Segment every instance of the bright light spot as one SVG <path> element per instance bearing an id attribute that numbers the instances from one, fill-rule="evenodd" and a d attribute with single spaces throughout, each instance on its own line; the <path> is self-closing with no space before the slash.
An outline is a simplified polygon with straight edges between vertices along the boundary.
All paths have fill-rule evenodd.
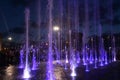
<path id="1" fill-rule="evenodd" d="M 89 70 L 87 69 L 84 71 L 89 72 Z"/>
<path id="2" fill-rule="evenodd" d="M 108 63 L 106 60 L 105 62 L 106 66 Z"/>
<path id="3" fill-rule="evenodd" d="M 79 65 L 80 61 L 80 58 L 78 58 L 77 62 Z"/>
<path id="4" fill-rule="evenodd" d="M 72 77 L 76 76 L 75 67 L 76 66 L 72 65 L 72 71 L 71 75 Z"/>
<path id="5" fill-rule="evenodd" d="M 94 68 L 97 69 L 97 65 L 96 62 Z"/>
<path id="6" fill-rule="evenodd" d="M 11 41 L 12 39 L 12 37 L 8 37 L 8 40 Z"/>
<path id="7" fill-rule="evenodd" d="M 114 58 L 114 61 L 116 61 L 116 58 Z"/>
<path id="8" fill-rule="evenodd" d="M 66 58 L 65 62 L 68 63 L 69 63 L 67 54 L 66 57 Z"/>
<path id="9" fill-rule="evenodd" d="M 23 78 L 30 78 L 31 77 L 30 74 L 30 70 L 27 68 L 25 68 L 23 76 Z"/>
<path id="10" fill-rule="evenodd" d="M 24 65 L 22 64 L 18 67 L 20 68 L 24 68 Z"/>
<path id="11" fill-rule="evenodd" d="M 108 48 L 111 49 L 111 47 Z"/>
<path id="12" fill-rule="evenodd" d="M 86 66 L 86 67 L 85 71 L 88 72 L 89 72 L 89 68 L 87 63 Z"/>
<path id="13" fill-rule="evenodd" d="M 100 66 L 104 66 L 104 65 L 101 61 Z"/>
<path id="14" fill-rule="evenodd" d="M 93 64 L 93 61 L 90 61 L 90 64 Z"/>
<path id="15" fill-rule="evenodd" d="M 69 59 L 66 59 L 66 63 L 69 63 L 68 60 Z"/>
<path id="16" fill-rule="evenodd" d="M 59 27 L 58 26 L 54 26 L 53 29 L 55 31 L 59 31 Z"/>

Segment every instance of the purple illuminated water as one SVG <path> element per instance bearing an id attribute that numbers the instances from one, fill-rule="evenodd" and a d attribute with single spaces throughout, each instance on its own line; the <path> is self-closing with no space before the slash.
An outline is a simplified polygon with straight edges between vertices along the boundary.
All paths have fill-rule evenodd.
<path id="1" fill-rule="evenodd" d="M 68 57 L 68 53 L 69 52 L 65 51 L 66 55 L 65 58 L 65 62 L 68 63 L 69 63 Z"/>
<path id="2" fill-rule="evenodd" d="M 91 65 L 94 61 L 93 54 L 93 50 L 90 50 L 90 53 L 89 62 Z"/>
<path id="3" fill-rule="evenodd" d="M 26 57 L 25 68 L 23 74 L 23 78 L 30 78 L 31 77 L 30 72 L 29 64 L 28 61 L 29 47 L 29 41 L 28 43 L 29 39 L 28 37 L 29 31 L 29 12 L 30 14 L 29 8 L 25 8 L 25 16 L 26 30 Z"/>
<path id="4" fill-rule="evenodd" d="M 90 71 L 89 68 L 88 62 L 85 66 L 85 71 L 88 72 Z"/>
<path id="5" fill-rule="evenodd" d="M 71 74 L 72 77 L 77 76 L 75 69 L 76 69 L 77 65 L 75 54 L 75 53 L 72 49 L 71 51 L 71 55 L 72 53 L 70 60 L 71 58 L 70 62 Z"/>
<path id="6" fill-rule="evenodd" d="M 35 57 L 36 52 L 35 49 L 32 49 L 33 54 L 32 61 L 32 70 L 36 70 L 37 69 L 36 56 Z"/>
<path id="7" fill-rule="evenodd" d="M 105 52 L 105 56 L 104 54 L 105 58 L 105 63 L 107 66 L 108 62 L 108 58 L 106 50 Z"/>
<path id="8" fill-rule="evenodd" d="M 55 51 L 57 58 L 56 59 L 57 63 L 60 63 L 60 54 L 55 44 L 55 48 L 54 46 L 55 50 Z"/>
<path id="9" fill-rule="evenodd" d="M 83 49 L 82 55 L 83 53 L 83 65 L 87 65 L 88 55 L 88 49 L 87 51 L 88 47 L 87 46 L 88 38 L 89 34 L 88 36 L 89 32 L 89 19 L 88 8 L 89 10 L 88 5 L 88 0 L 86 0 L 84 1 L 85 11 L 85 20 L 83 32 L 83 36 L 82 41 L 83 45 L 82 49 L 83 47 L 82 51 Z"/>
<path id="10" fill-rule="evenodd" d="M 71 30 L 69 30 L 69 45 L 70 57 L 70 66 L 71 72 L 71 76 L 76 76 L 76 71 L 75 70 L 77 65 L 76 61 L 75 52 L 72 48 L 71 37 Z"/>
<path id="11" fill-rule="evenodd" d="M 99 26 L 99 34 L 98 32 L 99 36 L 99 56 L 100 62 L 100 66 L 104 66 L 104 41 L 102 37 L 102 27 L 99 23 L 98 28 Z"/>
<path id="12" fill-rule="evenodd" d="M 52 22 L 52 14 L 53 4 L 53 0 L 48 0 L 48 8 L 49 22 L 49 29 L 48 33 L 49 31 L 48 36 L 49 45 L 48 52 L 48 61 L 47 66 L 48 64 L 47 69 L 48 69 L 47 72 L 48 70 L 47 75 L 47 80 L 54 80 L 53 67 L 53 62 L 52 64 L 53 60 L 52 53 L 53 55 L 52 48 L 52 28 L 53 30 L 52 25 L 53 27 Z"/>
<path id="13" fill-rule="evenodd" d="M 115 42 L 115 38 L 113 37 L 112 43 L 113 41 L 112 45 L 113 44 L 112 57 L 112 61 L 116 61 L 116 53 Z"/>
<path id="14" fill-rule="evenodd" d="M 23 63 L 24 55 L 24 50 L 22 48 L 20 51 L 20 63 L 19 68 L 24 68 L 24 61 Z"/>
<path id="15" fill-rule="evenodd" d="M 41 5 L 40 0 L 38 0 L 37 3 L 37 19 L 38 31 L 38 35 L 37 39 L 38 43 L 38 47 L 36 48 L 41 48 L 40 47 L 40 43 L 41 39 L 40 37 L 42 36 L 41 33 Z M 38 49 L 37 50 L 36 55 L 37 53 L 36 59 L 40 65 L 40 55 L 38 55 L 42 52 L 39 51 L 38 53 Z"/>
<path id="16" fill-rule="evenodd" d="M 60 9 L 59 13 L 60 17 L 60 21 L 59 25 L 62 29 L 59 30 L 62 30 L 58 32 L 57 33 L 57 38 L 55 43 L 53 43 L 53 23 L 54 23 L 53 19 L 54 19 L 53 14 L 54 4 L 53 0 L 48 0 L 47 11 L 48 9 L 48 27 L 49 25 L 48 34 L 48 46 L 47 44 L 48 50 L 44 50 L 47 54 L 48 55 L 46 61 L 45 59 L 44 63 L 47 69 L 45 74 L 47 75 L 46 79 L 49 80 L 55 80 L 55 77 L 54 72 L 56 68 L 56 65 L 60 67 L 66 69 L 66 71 L 70 69 L 72 73 L 68 74 L 73 77 L 76 76 L 77 76 L 76 69 L 78 68 L 83 64 L 86 72 L 90 71 L 92 69 L 91 66 L 92 66 L 95 68 L 99 68 L 99 66 L 97 65 L 104 66 L 108 64 L 109 64 L 109 60 L 112 61 L 116 61 L 116 55 L 115 40 L 113 37 L 112 44 L 113 44 L 110 50 L 109 51 L 105 50 L 104 41 L 103 37 L 102 36 L 102 26 L 100 23 L 99 8 L 97 4 L 95 4 L 99 2 L 94 2 L 94 14 L 93 12 L 94 18 L 94 22 L 95 30 L 98 31 L 98 32 L 99 40 L 97 41 L 94 40 L 94 38 L 92 38 L 91 47 L 88 42 L 89 42 L 90 37 L 89 39 L 90 34 L 89 32 L 90 30 L 89 25 L 90 27 L 90 23 L 89 18 L 90 18 L 89 13 L 89 1 L 87 0 L 84 1 L 85 12 L 84 17 L 85 17 L 83 25 L 84 27 L 83 26 L 82 44 L 81 46 L 78 46 L 79 42 L 78 41 L 79 36 L 75 35 L 75 39 L 72 39 L 73 32 L 75 32 L 79 33 L 79 18 L 78 20 L 79 15 L 78 8 L 80 6 L 76 5 L 75 5 L 77 2 L 73 0 L 74 1 L 74 6 L 72 10 L 70 11 L 71 7 L 70 4 L 72 4 L 68 1 L 69 4 L 68 9 L 68 14 L 67 18 L 69 18 L 68 20 L 66 33 L 65 36 L 65 42 L 61 37 L 64 32 L 61 31 L 63 30 L 64 30 L 63 25 L 64 25 L 62 20 L 64 11 L 63 8 L 63 4 L 61 0 L 59 5 Z M 25 8 L 25 15 L 26 33 L 26 49 L 24 50 L 20 50 L 20 68 L 26 67 L 25 68 L 23 74 L 23 78 L 29 78 L 31 77 L 30 73 L 32 72 L 31 70 L 36 70 L 39 65 L 38 66 L 37 61 L 40 61 L 41 56 L 37 55 L 40 53 L 39 47 L 32 49 L 32 58 L 30 62 L 29 59 L 29 52 L 30 54 L 29 45 L 29 16 L 29 8 Z M 63 63 L 61 65 L 54 63 L 55 61 L 53 58 L 53 50 L 55 50 L 56 55 L 57 57 L 57 61 L 59 61 L 59 63 Z M 38 10 L 38 24 L 40 30 L 40 25 L 41 19 L 40 21 L 41 15 L 40 17 L 40 13 Z M 70 22 L 71 14 L 74 19 L 73 20 L 73 25 L 71 21 Z M 25 50 L 25 66 L 23 61 L 24 55 L 23 57 L 24 52 Z M 40 31 L 39 29 L 38 36 L 38 42 L 40 39 Z M 107 55 L 111 54 L 110 55 L 112 54 L 112 59 Z M 72 29 L 73 26 L 75 26 L 74 28 L 75 30 Z M 38 7 L 40 8 L 40 3 Z M 73 11 L 75 11 L 72 13 L 70 12 Z M 98 45 L 96 45 L 97 43 L 98 41 Z M 61 49 L 64 48 L 65 46 L 65 49 Z M 95 35 L 97 33 L 96 31 Z M 55 44 L 55 46 L 52 45 Z M 41 63 L 42 65 L 42 60 Z M 37 9 L 39 10 L 41 9 Z M 98 30 L 97 29 L 98 26 Z M 54 49 L 53 48 L 54 46 Z M 78 50 L 79 49 L 81 50 Z M 65 65 L 65 68 L 64 67 Z M 31 69 L 30 68 L 31 66 Z"/>
<path id="17" fill-rule="evenodd" d="M 85 49 L 82 49 L 82 54 L 83 58 L 82 56 L 83 65 L 86 65 L 86 53 Z"/>
<path id="18" fill-rule="evenodd" d="M 72 77 L 77 76 L 76 71 L 75 72 L 76 66 L 72 64 L 71 65 L 71 71 L 72 71 L 71 75 Z"/>
<path id="19" fill-rule="evenodd" d="M 58 59 L 60 64 L 62 62 L 60 60 L 62 59 L 60 53 L 61 55 L 60 50 L 60 31 L 58 31 L 58 56 L 59 58 Z"/>
<path id="20" fill-rule="evenodd" d="M 79 50 L 78 52 L 77 50 L 76 55 L 77 64 L 79 64 L 81 60 Z"/>

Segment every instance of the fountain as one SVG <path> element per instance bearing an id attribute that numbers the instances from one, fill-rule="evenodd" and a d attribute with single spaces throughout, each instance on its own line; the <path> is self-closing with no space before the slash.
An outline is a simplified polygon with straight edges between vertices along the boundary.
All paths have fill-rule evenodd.
<path id="1" fill-rule="evenodd" d="M 77 51 L 76 54 L 77 64 L 79 64 L 81 60 L 79 51 Z"/>
<path id="2" fill-rule="evenodd" d="M 66 64 L 69 63 L 68 57 L 68 53 L 66 49 L 66 45 L 65 48 L 65 54 L 66 54 L 65 58 L 65 62 Z"/>
<path id="3" fill-rule="evenodd" d="M 113 36 L 113 45 L 112 49 L 113 47 L 112 54 L 112 61 L 114 61 L 115 63 L 116 59 L 116 53 L 115 42 L 115 38 Z"/>
<path id="4" fill-rule="evenodd" d="M 98 63 L 97 53 L 95 49 L 95 55 L 94 64 L 94 68 L 97 68 L 97 61 Z"/>
<path id="5" fill-rule="evenodd" d="M 22 48 L 20 51 L 20 63 L 19 68 L 24 68 L 24 61 L 23 63 L 24 55 L 24 50 Z"/>
<path id="6" fill-rule="evenodd" d="M 26 29 L 26 60 L 25 67 L 23 75 L 23 78 L 30 78 L 31 77 L 30 72 L 29 64 L 28 61 L 29 47 L 29 41 L 28 43 L 29 39 L 28 37 L 29 29 L 29 15 L 30 11 L 29 13 L 29 8 L 25 8 L 25 15 Z"/>
<path id="7" fill-rule="evenodd" d="M 53 60 L 52 53 L 53 55 L 52 48 L 52 28 L 53 30 L 52 25 L 53 27 L 52 22 L 52 14 L 53 4 L 53 0 L 48 0 L 48 8 L 49 22 L 49 29 L 48 38 L 49 42 L 49 46 L 48 50 L 49 48 L 48 53 L 48 61 L 47 66 L 48 64 L 47 71 L 48 69 L 47 76 L 47 80 L 54 80 L 53 69 Z"/>
<path id="8" fill-rule="evenodd" d="M 64 42 L 64 40 L 61 40 L 62 32 L 62 30 L 60 30 L 57 34 L 57 38 L 55 42 L 55 46 L 53 46 L 53 31 L 52 33 L 53 25 L 53 0 L 48 0 L 48 7 L 47 5 L 48 13 L 48 19 L 49 23 L 48 24 L 49 28 L 48 35 L 48 44 L 46 43 L 48 48 L 49 49 L 44 51 L 46 51 L 46 54 L 48 50 L 48 57 L 46 61 L 43 63 L 41 60 L 41 64 L 45 64 L 46 68 L 46 73 L 45 73 L 47 77 L 45 78 L 48 80 L 55 80 L 55 76 L 54 73 L 57 65 L 58 68 L 58 66 L 62 68 L 67 72 L 67 70 L 72 70 L 71 71 L 70 76 L 73 77 L 77 76 L 76 68 L 78 68 L 82 65 L 79 64 L 83 64 L 86 72 L 88 72 L 92 69 L 91 65 L 92 66 L 96 69 L 100 67 L 97 65 L 103 66 L 108 65 L 110 60 L 112 61 L 116 61 L 116 52 L 115 43 L 115 39 L 113 36 L 112 41 L 112 47 L 110 47 L 108 51 L 106 49 L 105 51 L 104 40 L 102 36 L 102 26 L 100 23 L 99 5 L 97 5 L 98 3 L 99 2 L 95 1 L 94 6 L 94 21 L 95 31 L 97 26 L 98 28 L 98 35 L 99 39 L 98 42 L 99 44 L 97 46 L 97 40 L 93 38 L 95 37 L 89 38 L 89 30 L 90 25 L 89 20 L 89 4 L 88 6 L 89 1 L 87 0 L 84 1 L 85 13 L 85 20 L 83 24 L 84 24 L 82 40 L 82 48 L 80 47 L 81 50 L 76 50 L 79 48 L 78 43 L 79 43 L 77 39 L 78 39 L 79 36 L 75 35 L 75 39 L 72 39 L 72 32 L 74 32 L 71 27 L 72 26 L 75 26 L 75 32 L 77 32 L 79 33 L 77 25 L 78 27 L 79 25 L 78 18 L 78 14 L 77 10 L 79 9 L 72 10 L 76 12 L 72 13 L 70 13 L 69 9 L 67 18 L 70 18 L 71 16 L 71 14 L 76 14 L 72 17 L 74 17 L 73 23 L 75 24 L 73 25 L 71 21 L 68 19 L 68 25 L 67 23 L 68 29 L 67 28 L 68 33 L 66 35 L 68 40 L 65 40 L 65 44 L 67 41 L 68 43 L 64 45 L 62 42 Z M 24 78 L 29 78 L 31 77 L 31 69 L 33 70 L 38 70 L 37 67 L 38 67 L 37 60 L 39 60 L 40 62 L 39 50 L 40 52 L 39 48 L 32 48 L 32 61 L 30 62 L 28 58 L 29 58 L 29 34 L 28 36 L 29 30 L 29 17 L 30 17 L 29 13 L 29 8 L 25 8 L 25 14 L 26 32 L 26 47 L 25 54 L 26 52 L 26 57 L 25 66 L 23 61 L 24 55 L 24 51 L 22 48 L 20 51 L 20 68 L 24 68 L 23 77 Z M 54 47 L 57 58 L 57 62 L 59 63 L 63 63 L 61 64 L 60 65 L 58 64 L 54 64 L 53 55 L 53 49 Z M 61 29 L 65 29 L 61 27 L 63 26 L 62 19 L 63 11 L 61 8 L 60 13 L 60 17 L 61 21 L 60 25 Z M 38 23 L 39 29 L 40 27 L 40 15 L 37 16 L 39 16 Z M 78 4 L 76 7 L 75 5 L 76 1 L 74 1 L 74 8 L 78 8 Z M 89 44 L 89 40 L 90 38 L 91 43 L 91 47 Z M 30 67 L 29 63 L 32 64 L 32 68 L 30 69 Z M 112 58 L 109 57 L 109 54 L 112 54 Z M 60 3 L 62 6 L 63 8 L 62 2 L 61 0 Z M 66 48 L 63 51 L 62 47 Z M 38 36 L 39 40 L 40 40 L 40 35 Z M 69 1 L 69 8 L 71 8 L 70 5 Z M 64 58 L 61 56 L 65 55 Z M 64 64 L 65 66 L 65 69 L 64 67 L 63 65 L 61 65 Z M 37 13 L 40 14 L 40 12 Z M 40 8 L 40 3 L 39 6 Z M 97 31 L 95 34 L 96 35 Z M 70 25 L 71 23 L 72 25 Z M 38 33 L 40 33 L 39 31 Z M 40 47 L 40 44 L 39 45 Z M 70 66 L 70 69 L 69 68 Z"/>
<path id="9" fill-rule="evenodd" d="M 34 48 L 32 50 L 33 54 L 32 61 L 32 70 L 36 70 L 37 68 L 36 57 L 35 53 L 36 55 L 36 52 Z"/>
<path id="10" fill-rule="evenodd" d="M 104 55 L 105 59 L 105 63 L 107 66 L 108 62 L 108 58 L 106 50 Z"/>
<path id="11" fill-rule="evenodd" d="M 72 77 L 77 76 L 75 69 L 76 69 L 77 65 L 76 60 L 75 53 L 72 49 L 71 51 L 71 58 L 70 62 L 71 74 Z"/>
<path id="12" fill-rule="evenodd" d="M 90 64 L 93 64 L 94 59 L 93 58 L 93 50 L 90 50 L 90 54 L 89 61 Z"/>

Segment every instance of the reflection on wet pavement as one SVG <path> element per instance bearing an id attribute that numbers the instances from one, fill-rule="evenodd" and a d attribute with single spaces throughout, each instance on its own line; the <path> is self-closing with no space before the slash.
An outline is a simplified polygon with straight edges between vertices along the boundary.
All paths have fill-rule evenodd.
<path id="1" fill-rule="evenodd" d="M 82 65 L 76 68 L 77 75 L 76 77 L 72 77 L 70 76 L 71 72 L 70 67 L 69 69 L 69 65 L 67 69 L 64 69 L 64 67 L 60 65 L 54 65 L 54 74 L 55 80 L 118 80 L 120 79 L 119 75 L 120 77 L 120 62 L 114 62 L 116 63 L 111 63 L 110 65 L 102 67 L 100 67 L 97 69 L 95 69 L 91 68 L 90 72 L 85 72 L 85 67 L 83 66 Z M 0 68 L 0 80 L 46 80 L 46 75 L 47 77 L 46 71 L 47 73 L 46 66 L 45 64 L 41 65 L 38 67 L 40 68 L 35 71 L 31 71 L 31 73 L 32 77 L 29 79 L 23 79 L 22 77 L 23 73 L 23 69 L 20 69 L 14 66 L 10 65 L 8 67 L 4 68 Z"/>

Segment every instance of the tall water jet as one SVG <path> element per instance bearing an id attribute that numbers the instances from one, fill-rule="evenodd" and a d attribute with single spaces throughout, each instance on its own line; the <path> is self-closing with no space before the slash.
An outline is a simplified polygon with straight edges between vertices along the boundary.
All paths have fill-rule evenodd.
<path id="1" fill-rule="evenodd" d="M 20 63 L 19 68 L 24 68 L 24 61 L 23 63 L 24 55 L 24 50 L 22 48 L 20 51 Z"/>
<path id="2" fill-rule="evenodd" d="M 59 53 L 58 50 L 56 46 L 56 45 L 55 43 L 55 48 L 56 58 L 56 62 L 59 63 L 60 59 Z"/>
<path id="3" fill-rule="evenodd" d="M 100 6 L 99 6 L 99 0 L 95 0 L 95 3 L 94 3 L 94 11 L 96 11 L 96 13 L 93 14 L 96 15 L 95 20 L 97 20 L 95 21 L 96 22 L 95 24 L 96 24 L 96 26 L 98 26 L 98 36 L 99 36 L 99 61 L 100 61 L 100 66 L 103 66 L 104 65 L 104 39 L 102 38 L 102 26 L 100 22 L 100 8 L 99 8 Z M 96 22 L 97 21 L 97 22 Z"/>
<path id="4" fill-rule="evenodd" d="M 97 35 L 97 18 L 98 20 L 97 15 L 98 15 L 97 8 L 97 0 L 93 0 L 93 6 L 94 4 L 93 9 L 93 25 L 94 27 L 95 35 Z M 94 51 L 94 56 L 95 54 L 94 63 L 94 68 L 97 68 L 98 57 L 97 50 L 97 40 L 95 36 L 95 42 L 93 39 L 92 44 L 94 41 L 94 49 L 93 47 Z"/>
<path id="5" fill-rule="evenodd" d="M 86 65 L 86 52 L 84 47 L 82 50 L 82 57 L 83 65 Z"/>
<path id="6" fill-rule="evenodd" d="M 89 47 L 88 49 L 86 46 L 86 60 L 85 71 L 88 72 L 89 72 L 89 67 L 88 60 L 89 62 L 88 55 Z"/>
<path id="7" fill-rule="evenodd" d="M 74 9 L 73 12 L 73 16 L 74 20 L 73 25 L 74 23 L 74 28 L 73 29 L 75 33 L 74 46 L 75 49 L 78 50 L 79 42 L 78 38 L 79 40 L 79 31 L 80 33 L 79 29 L 80 31 L 79 26 L 79 0 L 73 0 L 74 5 L 73 8 Z"/>
<path id="8" fill-rule="evenodd" d="M 100 56 L 99 54 L 100 58 L 100 66 L 104 66 L 104 51 L 103 44 L 103 40 L 100 36 L 100 41 L 99 48 L 99 52 Z"/>
<path id="9" fill-rule="evenodd" d="M 80 52 L 78 51 L 76 51 L 76 55 L 77 63 L 79 64 L 81 60 L 80 56 Z"/>
<path id="10" fill-rule="evenodd" d="M 112 61 L 112 57 L 113 55 L 112 54 L 113 50 L 112 52 L 112 47 L 109 47 L 108 54 L 109 52 L 108 58 L 109 58 L 108 62 L 111 63 Z M 112 56 L 111 57 L 111 55 L 112 55 Z"/>
<path id="11" fill-rule="evenodd" d="M 94 60 L 93 57 L 93 50 L 90 50 L 89 62 L 91 64 L 92 64 Z"/>
<path id="12" fill-rule="evenodd" d="M 76 66 L 72 64 L 71 67 L 71 72 L 72 70 L 71 76 L 73 77 L 77 76 L 75 69 L 76 69 Z"/>
<path id="13" fill-rule="evenodd" d="M 40 31 L 41 23 L 41 13 L 40 0 L 38 0 L 37 7 L 37 19 L 38 31 L 38 39 L 37 37 L 38 41 L 37 39 L 38 43 L 38 48 L 40 48 L 40 41 L 41 43 L 40 39 L 41 35 Z M 40 51 L 36 53 L 37 55 L 36 59 L 39 64 L 40 62 Z"/>
<path id="14" fill-rule="evenodd" d="M 36 51 L 33 47 L 32 52 L 33 53 L 32 60 L 32 70 L 36 70 L 37 69 L 36 56 Z"/>
<path id="15" fill-rule="evenodd" d="M 54 80 L 53 69 L 53 62 L 52 64 L 53 59 L 52 54 L 53 54 L 52 49 L 52 28 L 53 30 L 52 25 L 53 27 L 52 22 L 52 14 L 53 4 L 53 0 L 48 0 L 48 14 L 49 18 L 48 16 L 49 20 L 49 29 L 48 38 L 49 42 L 48 55 L 48 67 L 47 80 Z"/>
<path id="16" fill-rule="evenodd" d="M 29 47 L 29 41 L 28 43 L 29 39 L 28 37 L 29 31 L 29 16 L 30 18 L 29 13 L 30 13 L 29 8 L 25 8 L 25 16 L 26 30 L 26 59 L 24 73 L 23 74 L 23 78 L 30 78 L 31 77 L 30 74 L 30 70 L 28 61 Z"/>
<path id="17" fill-rule="evenodd" d="M 112 61 L 116 61 L 116 53 L 115 42 L 115 38 L 113 36 L 113 45 L 112 49 L 113 47 L 112 54 Z"/>
<path id="18" fill-rule="evenodd" d="M 58 53 L 60 58 L 59 59 L 60 64 L 61 62 L 62 58 L 61 54 L 63 54 L 59 52 L 61 52 L 60 47 L 60 31 L 58 31 Z"/>
<path id="19" fill-rule="evenodd" d="M 60 30 L 59 26 L 54 26 L 53 29 L 56 33 L 54 34 L 57 34 L 55 40 L 55 51 L 57 59 L 57 63 L 60 63 L 60 31 L 58 30 Z"/>
<path id="20" fill-rule="evenodd" d="M 59 21 L 60 28 L 59 33 L 59 45 L 60 57 L 61 61 L 62 59 L 62 49 L 63 47 L 62 42 L 63 42 L 62 38 L 63 32 L 62 33 L 63 29 L 62 26 L 63 28 L 63 0 L 59 0 L 59 13 L 58 13 L 60 17 L 59 18 L 60 23 Z"/>
<path id="21" fill-rule="evenodd" d="M 104 66 L 104 41 L 102 37 L 102 26 L 100 24 L 98 24 L 99 32 L 98 34 L 99 34 L 99 60 L 100 60 L 100 66 Z M 98 22 L 99 23 L 99 22 Z"/>
<path id="22" fill-rule="evenodd" d="M 97 53 L 95 49 L 95 55 L 94 64 L 94 68 L 97 68 L 97 61 L 98 63 Z"/>
<path id="23" fill-rule="evenodd" d="M 84 3 L 85 9 L 85 13 L 84 17 L 85 15 L 85 20 L 83 34 L 82 41 L 83 45 L 82 43 L 83 48 L 82 46 L 83 50 L 82 48 L 83 51 L 82 53 L 83 55 L 83 65 L 87 65 L 87 56 L 88 58 L 87 53 L 87 44 L 88 40 L 89 26 L 89 13 L 88 4 L 88 0 L 85 0 Z"/>
<path id="24" fill-rule="evenodd" d="M 88 72 L 89 72 L 89 67 L 88 63 L 85 67 L 85 71 Z"/>
<path id="25" fill-rule="evenodd" d="M 71 39 L 71 30 L 69 30 L 69 45 L 70 57 L 70 64 L 71 72 L 71 76 L 76 76 L 76 71 L 75 73 L 76 65 L 76 59 L 74 51 L 72 48 Z"/>
<path id="26" fill-rule="evenodd" d="M 69 63 L 68 56 L 68 52 L 66 48 L 66 45 L 65 48 L 65 69 L 67 69 L 67 64 Z"/>
<path id="27" fill-rule="evenodd" d="M 108 58 L 106 50 L 104 55 L 105 59 L 105 63 L 107 66 L 108 62 Z"/>
<path id="28" fill-rule="evenodd" d="M 75 53 L 72 48 L 71 53 L 71 58 L 70 62 L 71 74 L 72 77 L 77 76 L 75 69 L 76 69 L 77 65 L 76 60 Z"/>
<path id="29" fill-rule="evenodd" d="M 111 54 L 112 52 L 112 61 L 116 61 L 116 53 L 115 49 L 116 51 L 115 46 L 115 39 L 113 33 L 113 15 L 114 17 L 113 12 L 113 0 L 110 0 L 107 5 L 108 5 L 108 17 L 110 18 L 108 18 L 110 22 L 109 21 L 110 29 L 111 40 L 112 50 Z"/>
<path id="30" fill-rule="evenodd" d="M 65 58 L 65 62 L 66 64 L 69 63 L 68 56 L 68 52 L 66 48 L 66 45 L 65 48 L 65 54 L 66 54 Z"/>
<path id="31" fill-rule="evenodd" d="M 91 38 L 91 42 L 92 46 L 91 44 L 90 55 L 90 64 L 92 64 L 95 60 L 95 56 L 94 58 L 95 54 L 96 53 L 94 53 L 96 48 L 94 48 L 94 38 Z"/>
<path id="32" fill-rule="evenodd" d="M 87 71 L 89 71 L 88 60 L 88 53 L 89 49 L 87 44 L 88 42 L 88 38 L 89 34 L 88 36 L 89 30 L 89 7 L 87 6 L 89 6 L 88 2 L 89 4 L 88 0 L 86 0 L 84 1 L 85 11 L 85 28 L 83 34 L 83 49 L 85 49 L 85 53 L 82 55 L 85 55 L 86 59 L 85 57 L 86 69 L 85 71 L 89 72 Z"/>

